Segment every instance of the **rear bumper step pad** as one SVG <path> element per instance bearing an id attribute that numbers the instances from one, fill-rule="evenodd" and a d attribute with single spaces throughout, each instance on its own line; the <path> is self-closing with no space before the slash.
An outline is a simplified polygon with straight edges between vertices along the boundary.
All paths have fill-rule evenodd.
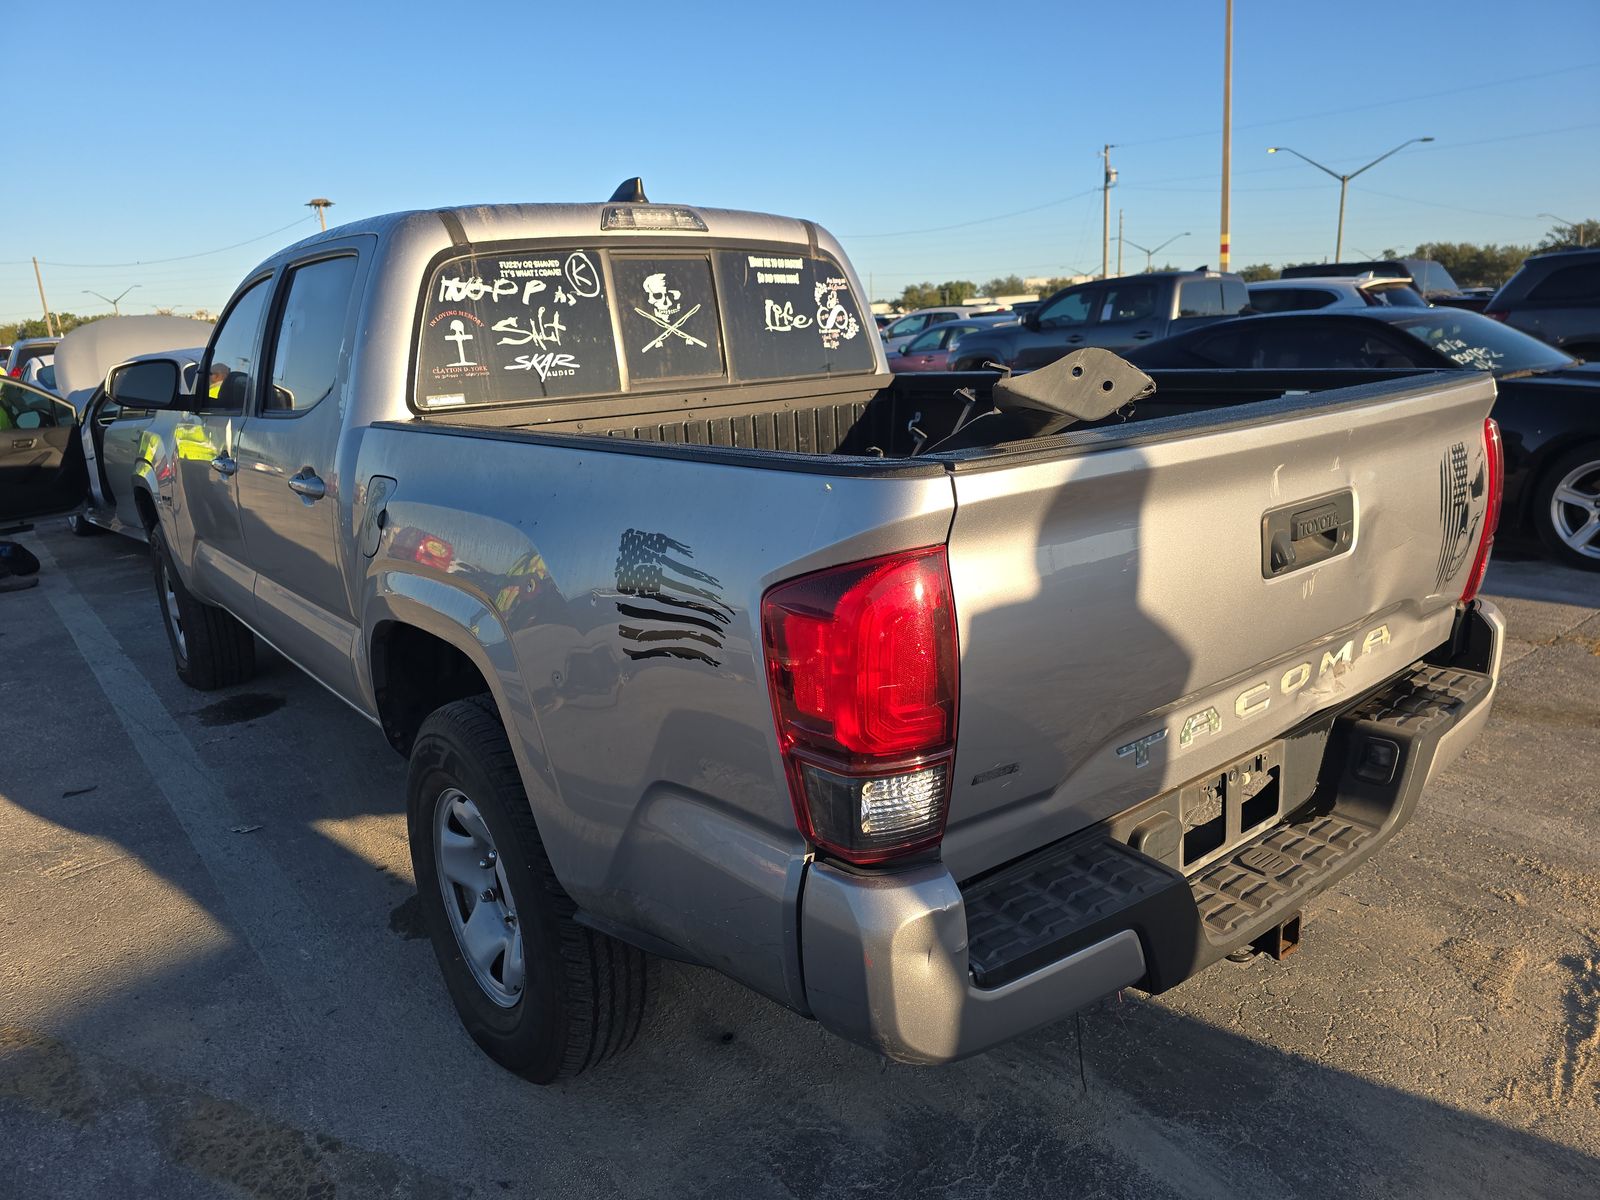
<path id="1" fill-rule="evenodd" d="M 969 934 L 969 966 L 980 988 L 997 988 L 1123 929 L 1135 929 L 1144 949 L 1147 973 L 1139 985 L 1155 993 L 1170 988 L 1284 920 L 1372 854 L 1411 817 L 1441 738 L 1493 695 L 1492 676 L 1456 667 L 1420 664 L 1341 715 L 1328 735 L 1321 779 L 1329 781 L 1298 814 L 1239 847 L 1189 879 L 1095 828 L 1046 848 L 962 887 Z"/>

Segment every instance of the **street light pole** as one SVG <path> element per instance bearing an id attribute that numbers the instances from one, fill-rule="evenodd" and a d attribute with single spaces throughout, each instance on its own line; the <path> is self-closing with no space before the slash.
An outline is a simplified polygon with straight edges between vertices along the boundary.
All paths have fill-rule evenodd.
<path id="1" fill-rule="evenodd" d="M 115 316 L 120 316 L 120 300 L 140 285 L 134 284 L 125 289 L 114 298 L 110 297 L 89 289 L 84 289 L 85 294 L 91 294 L 111 305 Z"/>
<path id="2" fill-rule="evenodd" d="M 1127 244 L 1137 250 L 1147 253 L 1147 262 L 1145 273 L 1150 273 L 1152 269 L 1153 255 L 1184 236 L 1189 236 L 1188 231 L 1174 236 L 1152 249 L 1147 248 L 1129 239 Z"/>
<path id="3" fill-rule="evenodd" d="M 1541 212 L 1537 216 L 1550 218 L 1566 226 L 1576 233 L 1579 248 L 1585 248 L 1585 230 L 1584 223 L 1571 222 L 1553 213 Z"/>
<path id="4" fill-rule="evenodd" d="M 1289 147 L 1269 147 L 1266 151 L 1270 154 L 1284 152 L 1292 154 L 1341 182 L 1341 187 L 1334 262 L 1342 260 L 1342 241 L 1347 187 L 1350 180 L 1358 176 L 1410 144 L 1431 142 L 1435 139 L 1431 136 L 1410 138 L 1356 170 L 1346 174 L 1339 173 Z"/>

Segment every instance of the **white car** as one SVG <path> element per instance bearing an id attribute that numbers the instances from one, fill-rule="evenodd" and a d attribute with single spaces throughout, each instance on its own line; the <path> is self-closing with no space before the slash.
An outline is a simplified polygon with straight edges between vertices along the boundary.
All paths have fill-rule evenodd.
<path id="1" fill-rule="evenodd" d="M 144 541 L 147 525 L 138 512 L 131 483 L 138 462 L 141 439 L 156 413 L 120 407 L 112 397 L 117 375 L 129 363 L 152 357 L 175 359 L 183 365 L 183 391 L 193 393 L 198 361 L 214 326 L 183 317 L 134 316 L 105 318 L 73 330 L 56 349 L 58 392 L 78 414 L 89 492 L 83 507 L 69 516 L 69 528 L 82 537 L 105 529 Z"/>
<path id="2" fill-rule="evenodd" d="M 1414 288 L 1409 278 L 1375 275 L 1369 272 L 1359 276 L 1347 277 L 1310 277 L 1260 281 L 1248 284 L 1250 307 L 1260 313 L 1329 309 L 1362 310 L 1373 307 L 1429 307 L 1428 303 Z"/>
<path id="3" fill-rule="evenodd" d="M 43 354 L 28 359 L 21 369 L 20 381 L 52 391 L 56 388 L 53 354 Z"/>
<path id="4" fill-rule="evenodd" d="M 897 352 L 925 329 L 944 322 L 996 312 L 995 306 L 946 306 L 942 307 L 920 309 L 896 319 L 881 331 L 887 353 Z"/>

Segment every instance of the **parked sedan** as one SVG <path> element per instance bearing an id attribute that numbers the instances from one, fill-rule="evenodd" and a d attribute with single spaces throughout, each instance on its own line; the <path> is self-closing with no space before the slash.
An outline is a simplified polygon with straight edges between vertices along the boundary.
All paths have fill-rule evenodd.
<path id="1" fill-rule="evenodd" d="M 1009 313 L 1000 316 L 948 322 L 926 330 L 907 343 L 899 352 L 889 352 L 888 359 L 891 370 L 895 372 L 940 372 L 949 370 L 950 356 L 961 336 L 995 325 L 1015 322 Z"/>
<path id="2" fill-rule="evenodd" d="M 887 351 L 892 352 L 901 349 L 915 337 L 933 326 L 978 315 L 983 310 L 970 306 L 949 306 L 943 307 L 922 309 L 898 318 L 880 331 Z"/>
<path id="3" fill-rule="evenodd" d="M 1239 368 L 1278 371 L 1345 369 L 1443 369 L 1493 372 L 1499 394 L 1493 412 L 1503 434 L 1506 476 L 1501 531 L 1535 534 L 1558 560 L 1600 572 L 1600 365 L 1588 365 L 1529 336 L 1474 312 L 1450 308 L 1372 310 L 1261 315 L 1213 324 L 1131 352 L 1125 357 L 1143 369 Z"/>

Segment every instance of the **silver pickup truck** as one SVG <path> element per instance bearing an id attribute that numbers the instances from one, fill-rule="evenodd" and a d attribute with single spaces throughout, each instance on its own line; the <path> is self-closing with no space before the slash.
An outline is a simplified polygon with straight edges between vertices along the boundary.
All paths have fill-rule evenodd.
<path id="1" fill-rule="evenodd" d="M 1500 463 L 1490 378 L 1435 375 L 1142 417 L 1139 411 L 1070 429 L 1002 406 L 976 377 L 891 377 L 853 269 L 832 236 L 808 221 L 648 202 L 625 190 L 607 204 L 490 206 L 402 213 L 357 222 L 288 247 L 251 272 L 227 305 L 187 396 L 175 362 L 125 364 L 107 385 L 123 409 L 155 411 L 130 486 L 151 539 L 157 592 L 180 676 L 202 690 L 248 679 L 259 636 L 372 722 L 410 763 L 407 803 L 415 875 L 446 984 L 471 1035 L 497 1060 L 539 1082 L 578 1072 L 631 1042 L 643 1018 L 653 955 L 711 966 L 851 1040 L 905 1062 L 940 1063 L 985 1050 L 1124 987 L 1163 992 L 1229 953 L 1292 950 L 1305 903 L 1371 855 L 1412 816 L 1426 780 L 1459 755 L 1490 713 L 1504 622 L 1477 594 L 1496 525 Z M 1122 388 L 1103 350 L 1052 367 L 1087 390 Z M 32 467 L 40 495 L 68 496 L 72 442 Z"/>

